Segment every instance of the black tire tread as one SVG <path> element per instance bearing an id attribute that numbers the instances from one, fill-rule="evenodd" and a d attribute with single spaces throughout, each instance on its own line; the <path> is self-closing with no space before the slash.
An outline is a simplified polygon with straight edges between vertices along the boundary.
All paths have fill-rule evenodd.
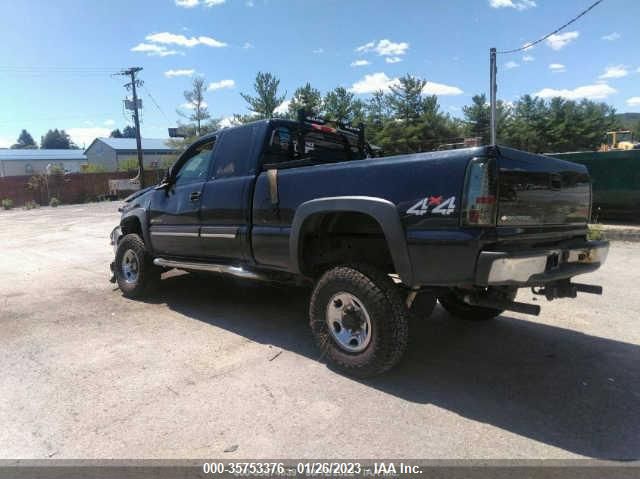
<path id="1" fill-rule="evenodd" d="M 363 378 L 380 374 L 390 369 L 400 361 L 407 349 L 409 333 L 408 314 L 399 289 L 387 275 L 370 265 L 357 263 L 339 266 L 324 273 L 317 283 L 311 298 L 309 310 L 310 325 L 317 343 L 323 353 L 335 367 L 350 375 Z M 333 344 L 326 329 L 324 317 L 326 304 L 319 304 L 318 300 L 322 290 L 335 282 L 346 283 L 356 290 L 369 293 L 366 306 L 370 316 L 386 315 L 385 320 L 377 323 L 383 332 L 379 336 L 372 360 L 367 363 L 360 363 L 348 360 L 345 354 L 335 354 L 337 346 Z"/>
<path id="2" fill-rule="evenodd" d="M 133 233 L 125 235 L 120 242 L 116 253 L 115 266 L 116 279 L 120 289 L 125 297 L 132 298 L 140 298 L 146 296 L 156 287 L 159 282 L 161 274 L 161 269 L 153 264 L 153 259 L 148 252 L 143 240 L 138 234 Z M 121 272 L 120 263 L 124 254 L 128 249 L 132 249 L 141 261 L 140 268 L 138 273 L 139 277 L 137 284 L 133 285 L 126 283 L 121 276 Z"/>

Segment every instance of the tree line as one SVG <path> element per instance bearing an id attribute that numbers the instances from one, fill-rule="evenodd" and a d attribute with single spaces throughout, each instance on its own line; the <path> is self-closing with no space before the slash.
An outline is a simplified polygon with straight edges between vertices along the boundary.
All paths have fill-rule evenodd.
<path id="1" fill-rule="evenodd" d="M 241 94 L 250 113 L 233 115 L 233 121 L 239 124 L 261 119 L 280 118 L 296 119 L 298 110 L 303 108 L 307 115 L 324 117 L 329 120 L 355 124 L 364 123 L 368 142 L 382 148 L 384 154 L 405 154 L 447 148 L 462 143 L 464 138 L 478 138 L 480 143 L 488 144 L 490 140 L 490 108 L 485 94 L 474 95 L 470 103 L 462 108 L 462 117 L 458 118 L 442 110 L 437 95 L 423 94 L 427 80 L 408 74 L 400 78 L 386 90 L 374 92 L 368 99 L 363 100 L 344 87 L 337 87 L 324 94 L 308 82 L 295 90 L 285 110 L 287 92 L 280 89 L 280 80 L 273 73 L 259 72 L 254 81 L 253 92 Z M 514 102 L 497 101 L 497 139 L 499 144 L 538 153 L 595 150 L 601 144 L 605 132 L 621 128 L 613 107 L 608 104 L 585 99 L 577 101 L 557 97 L 548 100 L 524 94 Z M 185 92 L 185 98 L 193 107 L 185 117 L 190 121 L 182 125 L 189 134 L 187 139 L 176 143 L 178 147 L 188 144 L 195 137 L 220 128 L 220 119 L 212 119 L 204 100 L 204 79 L 200 77 L 194 80 L 194 89 Z M 640 121 L 634 129 L 640 135 Z"/>
<path id="2" fill-rule="evenodd" d="M 257 72 L 252 91 L 239 93 L 247 105 L 248 114 L 235 114 L 231 123 L 240 124 L 261 119 L 280 118 L 296 119 L 298 110 L 303 108 L 307 115 L 324 117 L 329 120 L 364 125 L 368 142 L 379 147 L 387 155 L 419 152 L 447 148 L 461 144 L 465 138 L 478 138 L 480 143 L 488 145 L 490 136 L 490 109 L 485 94 L 473 95 L 470 103 L 462 108 L 462 117 L 456 117 L 442 110 L 438 97 L 424 93 L 427 80 L 408 74 L 400 78 L 385 90 L 376 91 L 364 100 L 345 88 L 339 86 L 323 94 L 309 82 L 297 88 L 286 106 L 287 92 L 280 87 L 280 79 L 270 72 Z M 497 138 L 499 144 L 538 153 L 594 150 L 601 144 L 604 132 L 621 128 L 613 107 L 608 104 L 585 99 L 577 101 L 557 97 L 548 100 L 524 94 L 514 102 L 497 101 Z M 183 149 L 197 137 L 222 127 L 221 118 L 212 118 L 205 100 L 206 82 L 202 76 L 193 80 L 191 89 L 183 92 L 188 107 L 188 112 L 178 110 L 179 115 L 186 120 L 181 126 L 186 133 L 186 139 L 173 141 L 175 148 Z M 49 130 L 42 138 L 40 148 L 77 148 L 64 130 Z M 17 142 L 12 148 L 37 148 L 37 144 L 26 130 L 22 130 Z M 135 138 L 135 128 L 128 126 L 121 130 L 112 130 L 110 137 Z M 634 128 L 636 135 L 640 135 L 640 120 Z"/>
<path id="3" fill-rule="evenodd" d="M 22 129 L 15 143 L 9 148 L 14 149 L 80 149 L 72 140 L 67 132 L 63 129 L 50 129 L 41 138 L 40 147 L 36 142 L 33 137 L 26 129 Z M 135 128 L 131 126 L 126 126 L 123 130 L 117 129 L 110 132 L 110 138 L 135 138 L 136 134 Z"/>

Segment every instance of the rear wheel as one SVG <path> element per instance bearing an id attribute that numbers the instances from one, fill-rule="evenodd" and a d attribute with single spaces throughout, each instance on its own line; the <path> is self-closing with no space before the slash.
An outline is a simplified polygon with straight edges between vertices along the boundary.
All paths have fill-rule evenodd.
<path id="1" fill-rule="evenodd" d="M 452 290 L 440 296 L 439 295 L 438 300 L 444 309 L 453 316 L 461 319 L 473 321 L 484 321 L 494 319 L 504 312 L 504 309 L 491 308 L 471 305 L 463 301 L 461 293 Z M 515 298 L 516 290 L 505 290 L 503 293 L 504 298 L 511 301 Z"/>
<path id="2" fill-rule="evenodd" d="M 160 279 L 161 269 L 154 265 L 143 241 L 137 234 L 127 234 L 120 242 L 116 251 L 115 266 L 115 273 L 117 282 L 124 296 L 132 298 L 138 298 L 143 296 L 151 291 L 156 286 Z"/>
<path id="3" fill-rule="evenodd" d="M 317 283 L 313 292 L 310 304 L 310 324 L 315 340 L 330 364 L 345 373 L 357 377 L 368 377 L 387 371 L 399 362 L 405 352 L 408 341 L 408 316 L 399 289 L 387 275 L 367 265 L 352 265 L 333 268 L 324 274 Z"/>

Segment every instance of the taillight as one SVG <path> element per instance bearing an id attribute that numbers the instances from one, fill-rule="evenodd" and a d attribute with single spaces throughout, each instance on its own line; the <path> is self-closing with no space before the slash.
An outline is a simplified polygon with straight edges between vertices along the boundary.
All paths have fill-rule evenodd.
<path id="1" fill-rule="evenodd" d="M 465 191 L 463 202 L 462 220 L 463 224 L 473 226 L 496 225 L 496 214 L 497 206 L 495 174 L 493 170 L 494 166 L 494 161 L 490 158 L 475 158 L 470 161 L 467 171 Z"/>

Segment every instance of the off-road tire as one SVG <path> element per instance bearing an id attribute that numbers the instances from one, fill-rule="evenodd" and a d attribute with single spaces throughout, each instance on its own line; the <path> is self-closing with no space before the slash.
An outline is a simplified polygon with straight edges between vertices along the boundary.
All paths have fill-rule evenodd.
<path id="1" fill-rule="evenodd" d="M 148 294 L 156 287 L 159 282 L 162 269 L 154 265 L 152 261 L 153 259 L 148 252 L 143 240 L 138 234 L 127 234 L 120 242 L 116 251 L 115 264 L 115 274 L 118 285 L 124 296 L 131 298 L 141 298 Z M 128 252 L 134 252 L 138 265 L 137 276 L 134 282 L 123 273 L 123 261 Z"/>
<path id="2" fill-rule="evenodd" d="M 502 309 L 490 308 L 486 307 L 469 305 L 462 300 L 455 292 L 452 291 L 438 297 L 438 300 L 444 309 L 453 316 L 463 320 L 474 321 L 488 321 L 496 318 L 505 311 Z M 515 297 L 515 291 L 508 296 L 512 299 Z"/>
<path id="3" fill-rule="evenodd" d="M 373 267 L 363 264 L 356 264 L 336 267 L 324 273 L 317 282 L 312 294 L 309 308 L 310 326 L 316 342 L 329 364 L 347 375 L 363 378 L 380 374 L 390 369 L 400 361 L 407 348 L 409 315 L 404 303 L 400 290 L 387 275 Z M 371 324 L 369 343 L 364 350 L 356 353 L 345 351 L 331 334 L 327 320 L 327 309 L 332 296 L 343 292 L 354 295 L 367 311 Z"/>

